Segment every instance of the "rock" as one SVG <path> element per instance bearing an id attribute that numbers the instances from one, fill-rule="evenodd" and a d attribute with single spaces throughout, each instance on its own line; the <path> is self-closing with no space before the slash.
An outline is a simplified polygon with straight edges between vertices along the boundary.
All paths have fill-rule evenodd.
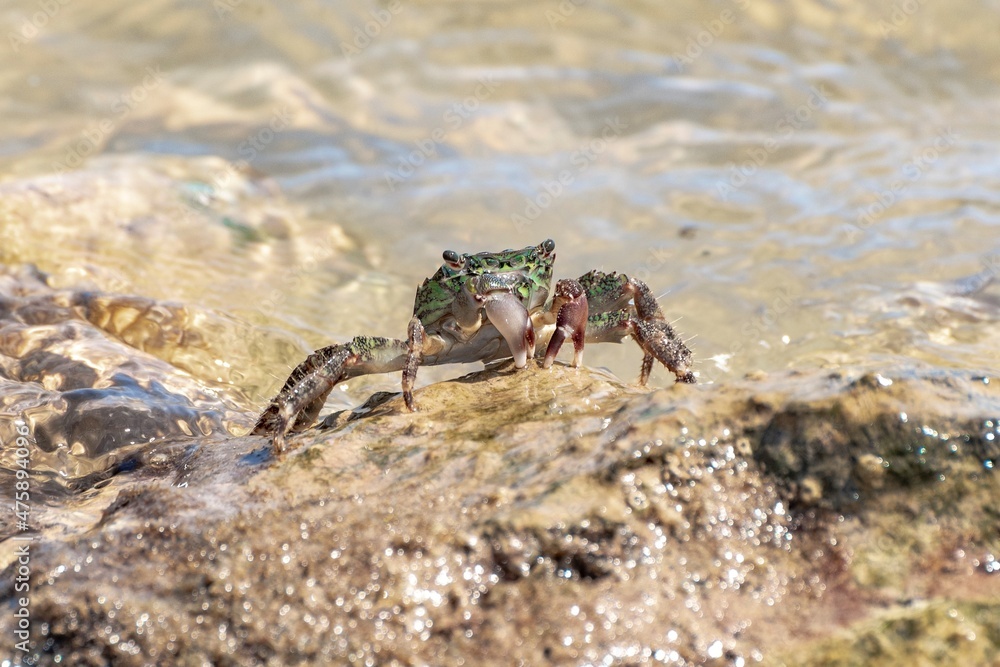
<path id="1" fill-rule="evenodd" d="M 275 461 L 264 438 L 217 436 L 171 440 L 129 449 L 98 486 L 34 511 L 30 571 L 33 651 L 42 663 L 87 664 L 570 664 L 904 664 L 969 664 L 998 651 L 1000 521 L 994 465 L 1000 410 L 996 386 L 954 374 L 848 380 L 804 373 L 726 385 L 683 385 L 647 393 L 598 371 L 557 366 L 546 372 L 531 365 L 521 372 L 504 365 L 416 391 L 421 413 L 407 414 L 398 395 L 384 395 L 289 440 L 290 453 Z M 3 594 L 14 597 L 15 540 L 0 544 Z M 0 633 L 12 637 L 14 617 L 0 615 Z"/>

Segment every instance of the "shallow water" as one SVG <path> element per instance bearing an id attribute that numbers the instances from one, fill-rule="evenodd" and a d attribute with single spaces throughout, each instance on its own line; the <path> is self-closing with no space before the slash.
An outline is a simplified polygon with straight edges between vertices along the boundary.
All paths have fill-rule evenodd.
<path id="1" fill-rule="evenodd" d="M 210 3 L 38 2 L 15 0 L 0 10 L 5 31 L 0 72 L 0 182 L 6 193 L 46 190 L 47 215 L 0 218 L 3 264 L 35 263 L 58 287 L 149 297 L 191 310 L 186 330 L 200 334 L 210 355 L 191 361 L 152 350 L 249 413 L 259 409 L 306 350 L 363 333 L 403 337 L 416 285 L 437 267 L 443 248 L 477 252 L 557 240 L 559 276 L 577 276 L 592 268 L 623 271 L 647 280 L 695 351 L 702 382 L 722 382 L 751 372 L 816 367 L 866 369 L 896 374 L 925 366 L 997 375 L 1000 253 L 1000 150 L 994 123 L 1000 108 L 1000 5 L 986 0 L 938 6 L 918 2 L 602 3 L 589 1 L 495 6 L 438 2 L 300 2 L 290 5 L 234 0 Z M 637 374 L 641 354 L 631 344 L 588 348 L 587 361 L 630 379 Z M 357 405 L 374 389 L 398 390 L 397 376 L 355 380 L 331 398 L 330 408 Z M 76 209 L 53 193 L 75 177 Z M 420 383 L 458 374 L 456 369 L 422 369 Z M 115 216 L 91 216 L 115 192 Z M 128 192 L 174 192 L 169 203 Z M 652 383 L 669 384 L 670 376 L 659 368 Z"/>

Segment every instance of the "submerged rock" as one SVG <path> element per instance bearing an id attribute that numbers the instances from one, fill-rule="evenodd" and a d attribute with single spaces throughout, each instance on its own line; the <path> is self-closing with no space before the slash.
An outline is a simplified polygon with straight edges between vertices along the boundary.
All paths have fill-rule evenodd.
<path id="1" fill-rule="evenodd" d="M 274 461 L 263 437 L 180 438 L 130 449 L 100 483 L 51 507 L 34 509 L 30 583 L 34 652 L 42 663 L 87 664 L 626 664 L 863 664 L 873 660 L 967 664 L 998 652 L 1000 523 L 994 467 L 1000 415 L 997 384 L 955 375 L 899 378 L 794 375 L 723 386 L 682 386 L 646 393 L 592 369 L 499 367 L 416 391 L 421 413 L 407 414 L 398 395 L 378 395 L 356 411 L 331 415 L 322 426 L 291 438 L 289 455 Z M 4 596 L 13 597 L 14 540 L 1 545 Z M 3 614 L 0 631 L 12 637 L 12 614 Z"/>
<path id="2" fill-rule="evenodd" d="M 200 331 L 214 323 L 220 330 L 228 320 L 211 313 L 167 302 L 84 289 L 52 289 L 47 275 L 28 265 L 17 269 L 0 268 L 0 443 L 13 443 L 17 436 L 15 420 L 20 419 L 32 433 L 31 468 L 45 493 L 56 493 L 63 487 L 107 466 L 122 448 L 178 436 L 228 434 L 230 429 L 241 430 L 247 420 L 242 393 L 229 382 L 196 377 L 211 372 L 215 349 Z M 0 479 L 9 481 L 17 469 L 15 447 L 0 448 Z"/>
<path id="3" fill-rule="evenodd" d="M 64 320 L 67 309 L 83 309 L 85 320 L 125 343 L 197 377 L 238 388 L 245 395 L 264 402 L 274 391 L 274 369 L 312 349 L 299 337 L 310 327 L 301 321 L 302 305 L 328 301 L 331 284 L 351 284 L 358 271 L 349 254 L 356 246 L 335 222 L 314 220 L 282 196 L 276 184 L 218 158 L 187 158 L 145 155 L 118 155 L 93 158 L 80 170 L 0 183 L 0 265 L 38 267 L 34 281 L 11 269 L 0 276 L 0 300 L 26 291 L 40 302 L 30 315 L 23 303 L 19 315 L 29 324 Z M 274 322 L 299 323 L 296 332 L 276 330 Z M 10 316 L 0 310 L 0 321 Z"/>

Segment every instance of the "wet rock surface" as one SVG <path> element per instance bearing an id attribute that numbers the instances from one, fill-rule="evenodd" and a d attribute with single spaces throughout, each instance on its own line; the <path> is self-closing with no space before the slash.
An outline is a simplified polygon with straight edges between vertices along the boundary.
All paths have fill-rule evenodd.
<path id="1" fill-rule="evenodd" d="M 197 372 L 211 366 L 214 355 L 210 341 L 197 327 L 223 318 L 177 304 L 89 289 L 53 289 L 49 277 L 30 264 L 13 269 L 0 267 L 0 443 L 13 443 L 18 435 L 15 420 L 20 418 L 30 430 L 34 446 L 31 457 L 32 470 L 49 493 L 109 465 L 123 447 L 179 436 L 207 435 L 240 430 L 247 418 L 241 393 L 227 382 L 198 379 Z M 0 478 L 7 479 L 17 470 L 14 446 L 0 449 Z"/>
<path id="2" fill-rule="evenodd" d="M 219 436 L 170 439 L 123 449 L 114 469 L 77 494 L 35 511 L 30 582 L 36 653 L 41 663 L 88 664 L 645 664 L 981 664 L 998 656 L 1000 522 L 994 468 L 1000 403 L 996 382 L 957 374 L 912 373 L 901 377 L 794 374 L 713 386 L 681 386 L 646 393 L 595 370 L 529 368 L 520 372 L 504 366 L 417 390 L 421 413 L 407 414 L 398 395 L 382 395 L 291 440 L 289 455 L 274 461 L 263 438 Z M 13 597 L 14 542 L 1 545 L 3 596 Z M 0 628 L 9 637 L 13 617 L 5 613 Z"/>

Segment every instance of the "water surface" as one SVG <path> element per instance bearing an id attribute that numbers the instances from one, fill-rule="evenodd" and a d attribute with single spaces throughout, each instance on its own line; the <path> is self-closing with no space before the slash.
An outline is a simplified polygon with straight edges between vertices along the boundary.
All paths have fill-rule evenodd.
<path id="1" fill-rule="evenodd" d="M 129 3 L 108 0 L 52 5 L 16 0 L 0 11 L 5 32 L 0 73 L 0 185 L 5 188 L 0 262 L 36 264 L 60 289 L 102 291 L 172 303 L 189 314 L 184 326 L 204 339 L 197 360 L 154 345 L 146 351 L 194 377 L 249 414 L 259 409 L 306 350 L 362 334 L 404 337 L 416 285 L 439 265 L 441 250 L 495 250 L 557 240 L 559 276 L 577 276 L 593 268 L 625 271 L 648 282 L 695 351 L 702 382 L 724 382 L 751 372 L 822 367 L 902 374 L 924 367 L 995 375 L 1000 369 L 998 336 L 1000 183 L 996 118 L 1000 109 L 1000 6 L 986 0 L 952 4 L 800 1 L 463 3 L 422 1 L 265 3 L 246 0 Z M 589 348 L 586 359 L 627 379 L 637 375 L 641 354 L 630 344 Z M 398 390 L 397 376 L 356 380 L 331 396 L 330 409 L 359 404 L 373 389 Z M 420 384 L 456 374 L 458 370 L 422 369 Z M 652 384 L 670 384 L 670 374 L 658 369 Z M 15 382 L 8 394 L 32 390 Z"/>

